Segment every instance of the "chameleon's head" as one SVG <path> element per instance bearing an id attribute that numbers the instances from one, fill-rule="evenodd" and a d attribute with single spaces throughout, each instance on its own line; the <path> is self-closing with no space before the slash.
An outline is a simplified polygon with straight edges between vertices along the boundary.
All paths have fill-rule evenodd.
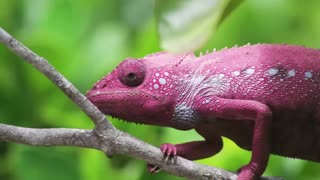
<path id="1" fill-rule="evenodd" d="M 92 102 L 104 113 L 130 122 L 134 122 L 146 124 L 165 126 L 175 127 L 174 123 L 171 122 L 175 105 L 174 80 L 174 66 L 186 59 L 187 55 L 180 56 L 176 56 L 165 53 L 157 53 L 145 57 L 142 59 L 138 59 L 128 58 L 121 63 L 109 74 L 96 83 L 92 89 L 88 91 L 87 95 L 88 99 Z"/>

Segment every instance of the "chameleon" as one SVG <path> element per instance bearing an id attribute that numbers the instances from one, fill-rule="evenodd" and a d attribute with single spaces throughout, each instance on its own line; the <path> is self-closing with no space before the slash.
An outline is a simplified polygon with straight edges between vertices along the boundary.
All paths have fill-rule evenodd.
<path id="1" fill-rule="evenodd" d="M 160 148 L 164 156 L 171 157 L 179 156 L 191 160 L 203 159 L 212 156 L 220 151 L 223 146 L 222 136 L 228 138 L 235 142 L 240 148 L 251 151 L 251 160 L 239 169 L 238 180 L 252 180 L 260 178 L 267 166 L 270 154 L 312 161 L 320 163 L 320 50 L 293 45 L 281 44 L 255 44 L 209 52 L 196 57 L 193 53 L 173 54 L 166 52 L 160 52 L 148 55 L 142 58 L 128 58 L 123 61 L 110 73 L 97 82 L 87 93 L 87 98 L 104 113 L 127 121 L 151 125 L 170 127 L 180 130 L 188 130 L 193 129 L 202 136 L 205 140 L 188 142 L 174 145 L 169 143 L 162 144 Z M 149 165 L 149 171 L 153 172 L 157 170 L 156 166 Z"/>

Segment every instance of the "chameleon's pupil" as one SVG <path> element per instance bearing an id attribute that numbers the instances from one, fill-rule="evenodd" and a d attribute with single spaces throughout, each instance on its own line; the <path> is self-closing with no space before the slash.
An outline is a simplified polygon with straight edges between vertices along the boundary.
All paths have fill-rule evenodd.
<path id="1" fill-rule="evenodd" d="M 131 74 L 130 72 L 127 76 L 128 80 L 132 80 L 136 79 L 137 75 L 136 74 L 131 72 Z"/>

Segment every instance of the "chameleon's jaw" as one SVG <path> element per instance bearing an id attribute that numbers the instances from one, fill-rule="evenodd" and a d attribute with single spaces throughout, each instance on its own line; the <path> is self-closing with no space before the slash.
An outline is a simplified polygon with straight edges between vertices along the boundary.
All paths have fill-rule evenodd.
<path id="1" fill-rule="evenodd" d="M 96 89 L 90 90 L 87 94 L 87 98 L 101 110 L 105 114 L 114 117 L 122 119 L 126 121 L 147 124 L 173 127 L 177 129 L 184 130 L 189 130 L 195 128 L 198 119 L 195 112 L 190 108 L 179 105 L 170 107 L 170 103 L 166 102 L 162 99 L 156 95 L 154 95 L 138 90 L 115 90 Z"/>
<path id="2" fill-rule="evenodd" d="M 114 114 L 115 112 L 123 110 L 123 107 L 126 106 L 143 105 L 142 101 L 139 100 L 144 99 L 155 99 L 155 96 L 139 91 L 135 91 L 131 90 L 132 91 L 122 90 L 103 90 L 99 89 L 101 90 L 90 90 L 86 95 L 89 100 L 94 104 L 104 113 L 108 115 Z M 117 111 L 116 108 L 120 108 Z M 126 104 L 131 104 L 129 105 Z"/>
<path id="3" fill-rule="evenodd" d="M 97 103 L 100 104 L 106 104 L 111 103 L 111 104 L 119 102 L 125 100 L 125 101 L 129 100 L 133 100 L 137 99 L 138 100 L 142 100 L 139 98 L 150 99 L 160 99 L 155 95 L 154 95 L 147 93 L 143 91 L 135 90 L 129 90 L 131 91 L 125 90 L 103 90 L 100 89 L 96 90 L 90 90 L 86 95 L 89 100 L 95 104 Z M 137 103 L 140 103 L 136 101 L 134 101 Z"/>
<path id="4" fill-rule="evenodd" d="M 87 94 L 87 98 L 101 110 L 104 114 L 119 118 L 127 121 L 148 124 L 166 126 L 170 126 L 169 120 L 172 114 L 171 110 L 163 100 L 157 96 L 138 90 L 129 90 L 131 91 L 123 90 L 106 90 L 90 90 Z"/>

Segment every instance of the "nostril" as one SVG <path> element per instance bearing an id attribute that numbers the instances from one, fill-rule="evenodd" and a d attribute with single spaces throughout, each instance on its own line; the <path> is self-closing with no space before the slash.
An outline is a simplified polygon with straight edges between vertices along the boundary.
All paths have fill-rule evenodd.
<path id="1" fill-rule="evenodd" d="M 96 84 L 93 88 L 93 90 L 97 90 L 105 88 L 107 85 L 105 82 L 100 82 Z"/>

